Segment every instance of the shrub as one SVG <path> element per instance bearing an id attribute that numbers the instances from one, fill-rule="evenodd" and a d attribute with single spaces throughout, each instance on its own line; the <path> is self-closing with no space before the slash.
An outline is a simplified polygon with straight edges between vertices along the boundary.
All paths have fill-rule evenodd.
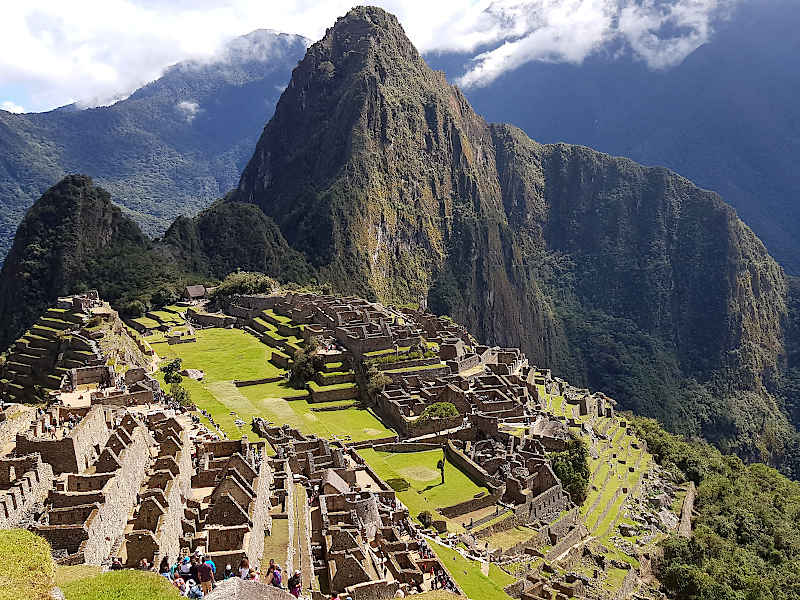
<path id="1" fill-rule="evenodd" d="M 433 516 L 430 511 L 425 510 L 419 513 L 417 517 L 421 524 L 427 528 L 432 526 L 434 520 Z"/>

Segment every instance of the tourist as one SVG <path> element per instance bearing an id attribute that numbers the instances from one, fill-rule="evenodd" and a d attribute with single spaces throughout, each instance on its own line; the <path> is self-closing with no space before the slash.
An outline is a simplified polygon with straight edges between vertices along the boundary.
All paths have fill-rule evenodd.
<path id="1" fill-rule="evenodd" d="M 194 555 L 191 559 L 189 572 L 190 578 L 196 581 L 199 581 L 199 575 L 198 571 L 199 561 Z"/>
<path id="2" fill-rule="evenodd" d="M 164 574 L 165 574 L 169 575 L 170 571 L 170 566 L 168 556 L 164 556 L 164 557 L 161 561 L 159 568 L 159 573 L 163 575 Z"/>
<path id="3" fill-rule="evenodd" d="M 204 595 L 210 593 L 213 588 L 214 580 L 214 574 L 210 564 L 206 562 L 203 562 L 198 565 L 197 570 L 202 591 Z"/>
<path id="4" fill-rule="evenodd" d="M 260 576 L 257 570 L 253 568 L 251 568 L 248 575 L 247 579 L 259 582 L 260 580 Z"/>
<path id="5" fill-rule="evenodd" d="M 173 584 L 179 591 L 182 596 L 186 595 L 187 591 L 187 587 L 185 582 L 183 578 L 177 577 L 173 582 Z"/>
<path id="6" fill-rule="evenodd" d="M 112 564 L 110 568 L 112 570 L 122 570 L 123 566 L 119 558 L 120 557 L 114 557 L 112 561 Z"/>
<path id="7" fill-rule="evenodd" d="M 191 570 L 191 566 L 189 557 L 184 557 L 180 564 L 179 571 L 181 576 L 184 580 L 188 579 Z"/>
<path id="8" fill-rule="evenodd" d="M 147 559 L 146 558 L 142 558 L 139 564 L 139 570 L 145 571 L 149 571 L 151 567 L 151 566 Z"/>
<path id="9" fill-rule="evenodd" d="M 203 598 L 203 592 L 201 588 L 194 579 L 190 579 L 187 583 L 187 587 L 188 591 L 187 593 L 187 597 L 192 600 L 198 600 Z"/>
<path id="10" fill-rule="evenodd" d="M 299 598 L 301 591 L 302 584 L 301 571 L 299 570 L 295 570 L 294 575 L 288 579 L 287 585 L 290 594 L 292 594 L 295 598 Z"/>
<path id="11" fill-rule="evenodd" d="M 226 580 L 234 576 L 233 570 L 231 565 L 227 564 L 223 572 L 223 580 Z"/>
<path id="12" fill-rule="evenodd" d="M 211 556 L 207 555 L 205 557 L 205 563 L 210 565 L 211 568 L 213 573 L 216 574 L 216 565 Z"/>
<path id="13" fill-rule="evenodd" d="M 240 562 L 239 567 L 240 578 L 245 580 L 249 574 L 250 568 L 249 561 L 247 557 L 243 557 Z"/>

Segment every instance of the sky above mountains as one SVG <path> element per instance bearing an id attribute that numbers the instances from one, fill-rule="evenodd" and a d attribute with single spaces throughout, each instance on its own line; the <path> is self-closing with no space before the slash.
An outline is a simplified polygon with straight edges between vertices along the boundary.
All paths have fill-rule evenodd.
<path id="1" fill-rule="evenodd" d="M 166 66 L 190 57 L 211 59 L 231 38 L 262 28 L 303 35 L 313 41 L 353 6 L 353 0 L 284 0 L 280 2 L 245 0 L 28 0 L 6 3 L 3 9 L 3 34 L 0 38 L 0 108 L 13 112 L 40 112 L 75 102 L 84 107 L 110 103 L 124 97 L 142 85 L 159 77 Z M 375 0 L 371 2 L 397 15 L 410 38 L 422 52 L 455 52 L 463 55 L 470 68 L 458 83 L 464 87 L 485 85 L 503 73 L 533 60 L 579 63 L 589 55 L 603 51 L 611 57 L 629 53 L 656 69 L 670 68 L 713 37 L 714 24 L 727 17 L 741 0 L 435 0 Z"/>

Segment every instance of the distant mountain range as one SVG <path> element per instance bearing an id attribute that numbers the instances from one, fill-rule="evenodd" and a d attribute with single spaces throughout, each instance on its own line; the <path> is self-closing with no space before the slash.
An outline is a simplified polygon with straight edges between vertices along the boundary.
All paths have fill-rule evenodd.
<path id="1" fill-rule="evenodd" d="M 475 110 L 489 121 L 513 123 L 541 143 L 567 142 L 634 159 L 641 164 L 667 166 L 704 188 L 719 192 L 764 242 L 773 257 L 791 274 L 800 275 L 800 113 L 797 109 L 800 92 L 800 3 L 795 0 L 762 0 L 738 3 L 727 21 L 718 22 L 710 42 L 693 52 L 679 66 L 658 72 L 629 56 L 594 55 L 581 65 L 532 62 L 504 75 L 486 87 L 464 90 Z M 426 57 L 433 68 L 444 70 L 451 82 L 464 73 L 470 56 L 432 55 Z"/>
<path id="2" fill-rule="evenodd" d="M 339 292 L 392 303 L 422 303 L 465 324 L 484 344 L 521 347 L 534 364 L 550 368 L 573 382 L 606 392 L 626 409 L 657 417 L 675 431 L 714 442 L 722 448 L 791 470 L 800 468 L 796 425 L 800 423 L 800 338 L 797 281 L 786 277 L 755 235 L 720 198 L 662 167 L 642 167 L 633 161 L 566 144 L 540 145 L 511 125 L 488 124 L 476 114 L 460 90 L 426 65 L 394 17 L 377 8 L 357 7 L 336 23 L 297 66 L 234 191 L 192 218 L 179 217 L 159 241 L 147 240 L 87 176 L 68 177 L 45 193 L 24 218 L 0 275 L 0 343 L 11 344 L 60 293 L 95 287 L 125 314 L 137 315 L 174 299 L 182 284 L 221 278 L 239 268 L 309 285 L 327 284 Z"/>
<path id="3" fill-rule="evenodd" d="M 299 36 L 260 30 L 232 41 L 219 56 L 207 61 L 189 60 L 170 67 L 161 78 L 145 86 L 126 99 L 111 106 L 76 111 L 74 106 L 46 113 L 16 114 L 0 111 L 0 260 L 5 257 L 22 216 L 34 200 L 68 173 L 91 173 L 98 184 L 108 189 L 125 214 L 133 218 L 149 236 L 161 235 L 179 214 L 195 214 L 235 186 L 257 140 L 291 74 L 291 70 L 303 56 L 309 41 Z"/>

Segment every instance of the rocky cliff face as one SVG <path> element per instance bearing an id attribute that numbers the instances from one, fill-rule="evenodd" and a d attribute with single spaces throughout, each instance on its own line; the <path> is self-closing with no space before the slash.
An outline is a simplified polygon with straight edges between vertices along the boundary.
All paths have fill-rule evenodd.
<path id="1" fill-rule="evenodd" d="M 535 363 L 556 367 L 573 379 L 611 391 L 626 405 L 659 416 L 688 433 L 728 439 L 740 436 L 756 412 L 786 438 L 789 427 L 769 392 L 776 376 L 786 312 L 784 275 L 756 237 L 719 198 L 664 168 L 647 168 L 577 146 L 536 144 L 515 127 L 488 124 L 474 113 L 459 90 L 425 65 L 395 18 L 379 9 L 359 6 L 337 22 L 300 62 L 237 187 L 234 200 L 254 203 L 275 220 L 288 244 L 307 255 L 320 275 L 341 290 L 392 302 L 427 300 L 433 309 L 453 315 L 487 343 L 522 346 Z"/>

